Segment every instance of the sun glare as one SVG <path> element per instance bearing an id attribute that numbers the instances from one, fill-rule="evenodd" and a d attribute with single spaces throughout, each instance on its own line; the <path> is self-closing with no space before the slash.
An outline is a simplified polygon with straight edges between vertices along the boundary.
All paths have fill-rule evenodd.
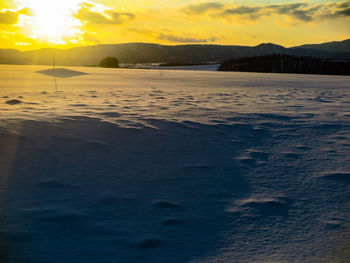
<path id="1" fill-rule="evenodd" d="M 57 44 L 65 44 L 68 39 L 73 37 L 80 33 L 79 27 L 82 23 L 72 15 L 78 10 L 81 0 L 28 0 L 26 1 L 21 1 L 28 7 L 31 14 L 29 23 L 32 37 L 52 43 Z"/>

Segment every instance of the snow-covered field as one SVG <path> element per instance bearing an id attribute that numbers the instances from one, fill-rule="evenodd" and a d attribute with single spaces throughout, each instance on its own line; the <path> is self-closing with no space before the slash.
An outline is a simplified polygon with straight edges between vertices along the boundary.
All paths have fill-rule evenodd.
<path id="1" fill-rule="evenodd" d="M 0 70 L 0 262 L 55 263 L 174 262 L 265 262 L 282 263 L 293 262 L 348 263 L 350 254 L 350 77 L 328 76 L 218 72 L 72 68 L 89 74 L 67 78 L 55 78 L 36 73 L 46 67 L 32 66 L 11 66 L 1 65 Z"/>

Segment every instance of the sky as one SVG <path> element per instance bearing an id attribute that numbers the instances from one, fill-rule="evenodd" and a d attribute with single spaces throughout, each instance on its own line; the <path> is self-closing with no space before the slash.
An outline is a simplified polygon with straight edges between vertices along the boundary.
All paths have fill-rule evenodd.
<path id="1" fill-rule="evenodd" d="M 147 0 L 0 0 L 0 48 L 12 48 L 22 50 L 29 50 L 47 47 L 70 48 L 75 46 L 137 42 L 157 43 L 169 45 L 188 44 L 200 44 L 245 45 L 252 46 L 268 42 L 279 44 L 287 47 L 310 43 L 318 43 L 343 40 L 350 38 L 350 1 L 324 0 L 239 0 L 235 1 L 223 0 Z"/>

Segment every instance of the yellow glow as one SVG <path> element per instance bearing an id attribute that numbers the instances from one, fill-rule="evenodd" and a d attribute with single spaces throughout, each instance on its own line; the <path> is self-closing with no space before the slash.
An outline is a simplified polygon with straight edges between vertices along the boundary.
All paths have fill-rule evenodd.
<path id="1" fill-rule="evenodd" d="M 81 32 L 78 27 L 82 24 L 79 20 L 73 17 L 74 12 L 78 11 L 80 0 L 57 0 L 53 1 L 43 0 L 22 0 L 21 2 L 26 4 L 29 8 L 30 16 L 26 16 L 23 22 L 28 24 L 33 38 L 34 38 L 57 44 L 66 44 L 65 40 L 75 36 Z"/>
<path id="2" fill-rule="evenodd" d="M 27 50 L 50 47 L 67 48 L 78 46 L 104 44 L 113 44 L 133 42 L 147 42 L 172 45 L 183 44 L 194 44 L 204 40 L 203 44 L 240 45 L 254 46 L 264 42 L 271 42 L 288 47 L 309 43 L 319 43 L 345 39 L 349 38 L 350 17 L 346 16 L 346 0 L 309 0 L 305 1 L 279 0 L 276 6 L 291 3 L 306 3 L 286 13 L 277 8 L 271 15 L 269 9 L 263 8 L 270 5 L 267 0 L 254 1 L 192 0 L 146 0 L 0 0 L 0 48 L 13 48 L 21 50 Z M 198 12 L 190 15 L 182 10 L 190 5 L 194 6 L 212 2 L 221 3 L 222 7 L 218 9 L 211 9 L 201 13 L 200 7 Z M 226 10 L 234 10 L 241 7 L 248 7 L 237 10 L 230 15 L 224 15 Z M 258 16 L 249 15 L 250 10 L 258 10 Z M 238 13 L 247 9 L 247 14 L 243 15 Z"/>

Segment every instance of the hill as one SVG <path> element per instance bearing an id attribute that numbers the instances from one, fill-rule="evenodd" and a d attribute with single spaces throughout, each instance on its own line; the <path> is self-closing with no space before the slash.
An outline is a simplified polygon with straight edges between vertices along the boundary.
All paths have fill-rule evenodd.
<path id="1" fill-rule="evenodd" d="M 292 47 L 295 49 L 309 49 L 326 51 L 333 52 L 350 52 L 350 39 L 346 39 L 348 40 L 340 41 L 336 41 L 318 44 L 308 44 L 300 46 Z"/>
<path id="2" fill-rule="evenodd" d="M 253 47 L 232 45 L 233 46 L 215 45 L 184 45 L 170 46 L 146 43 L 137 43 L 115 44 L 77 47 L 65 50 L 61 49 L 43 49 L 24 52 L 11 49 L 0 49 L 0 64 L 37 64 L 48 65 L 52 63 L 54 53 L 57 65 L 88 66 L 96 66 L 104 57 L 117 57 L 120 63 L 191 63 L 220 62 L 231 59 L 240 57 L 259 56 L 273 54 L 283 54 L 341 60 L 345 60 L 350 58 L 350 50 L 346 49 L 347 44 L 350 40 L 346 40 L 341 42 L 333 42 L 316 45 L 307 45 L 290 48 L 286 48 L 282 46 L 270 43 L 264 43 Z"/>

